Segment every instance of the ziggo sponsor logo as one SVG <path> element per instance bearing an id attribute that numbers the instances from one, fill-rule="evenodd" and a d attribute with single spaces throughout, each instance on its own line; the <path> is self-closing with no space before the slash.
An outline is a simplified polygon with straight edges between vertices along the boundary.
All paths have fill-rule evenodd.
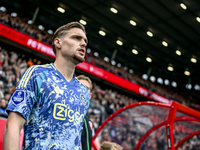
<path id="1" fill-rule="evenodd" d="M 71 122 L 73 122 L 75 119 L 76 123 L 79 123 L 83 121 L 84 115 L 85 114 L 81 114 L 77 111 L 75 112 L 71 109 L 67 109 L 67 105 L 61 104 L 62 103 L 57 103 L 54 105 L 54 109 L 53 116 L 54 118 L 60 120 L 66 120 L 68 117 L 68 121 Z"/>

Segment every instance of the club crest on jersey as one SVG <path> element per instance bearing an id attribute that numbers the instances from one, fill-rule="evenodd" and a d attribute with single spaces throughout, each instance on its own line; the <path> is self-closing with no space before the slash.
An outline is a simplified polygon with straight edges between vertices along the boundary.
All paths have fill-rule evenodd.
<path id="1" fill-rule="evenodd" d="M 87 104 L 87 100 L 84 94 L 82 92 L 80 95 L 80 98 L 83 104 L 86 105 Z"/>
<path id="2" fill-rule="evenodd" d="M 17 105 L 23 102 L 25 98 L 25 92 L 21 90 L 16 90 L 13 95 L 11 99 L 14 104 Z"/>

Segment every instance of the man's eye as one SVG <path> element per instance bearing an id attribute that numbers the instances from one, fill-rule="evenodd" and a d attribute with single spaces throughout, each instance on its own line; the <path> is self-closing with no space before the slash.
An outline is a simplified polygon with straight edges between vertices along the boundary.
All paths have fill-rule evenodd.
<path id="1" fill-rule="evenodd" d="M 80 39 L 80 37 L 74 37 L 74 39 Z"/>

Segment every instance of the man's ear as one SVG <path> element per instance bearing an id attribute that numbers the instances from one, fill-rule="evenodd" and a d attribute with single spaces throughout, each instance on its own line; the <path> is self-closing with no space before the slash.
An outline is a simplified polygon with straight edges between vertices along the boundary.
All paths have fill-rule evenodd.
<path id="1" fill-rule="evenodd" d="M 59 38 L 55 38 L 54 43 L 55 47 L 59 49 L 61 49 L 61 42 Z"/>

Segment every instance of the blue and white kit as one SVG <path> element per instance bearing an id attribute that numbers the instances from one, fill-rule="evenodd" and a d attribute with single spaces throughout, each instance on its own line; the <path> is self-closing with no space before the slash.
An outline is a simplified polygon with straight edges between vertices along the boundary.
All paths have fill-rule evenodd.
<path id="1" fill-rule="evenodd" d="M 49 64 L 43 65 L 35 65 L 31 67 L 25 72 L 20 81 L 13 95 L 10 100 L 7 111 L 19 112 L 26 120 L 24 127 L 24 133 L 23 149 L 28 150 L 32 149 L 35 150 L 80 150 L 80 141 L 81 139 L 80 134 L 82 131 L 83 121 L 89 106 L 89 92 L 87 88 L 75 77 L 69 82 L 65 79 L 61 73 L 56 69 L 53 63 Z"/>

